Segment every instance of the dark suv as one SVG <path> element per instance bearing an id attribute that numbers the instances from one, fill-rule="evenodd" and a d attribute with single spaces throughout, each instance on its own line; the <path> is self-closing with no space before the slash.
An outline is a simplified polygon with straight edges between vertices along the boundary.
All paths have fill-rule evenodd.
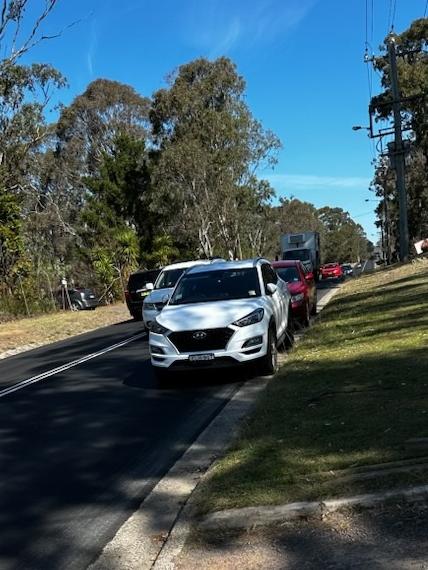
<path id="1" fill-rule="evenodd" d="M 149 283 L 153 284 L 156 280 L 161 270 L 162 269 L 157 269 L 153 270 L 141 270 L 131 274 L 128 281 L 127 289 L 125 292 L 127 306 L 132 317 L 136 320 L 142 320 L 142 310 L 144 299 L 151 291 L 145 286 Z"/>
<path id="2" fill-rule="evenodd" d="M 80 287 L 68 288 L 68 297 L 67 297 L 65 290 L 59 289 L 56 294 L 57 303 L 62 308 L 69 308 L 68 298 L 69 297 L 72 310 L 83 310 L 88 309 L 95 310 L 99 303 L 98 299 L 93 289 Z"/>

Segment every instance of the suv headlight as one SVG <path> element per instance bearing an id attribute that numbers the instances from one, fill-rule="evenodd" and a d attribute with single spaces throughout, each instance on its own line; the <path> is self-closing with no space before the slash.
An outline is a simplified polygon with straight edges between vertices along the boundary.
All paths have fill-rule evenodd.
<path id="1" fill-rule="evenodd" d="M 145 310 L 157 310 L 157 308 L 155 304 L 150 302 L 145 302 L 143 306 Z"/>
<path id="2" fill-rule="evenodd" d="M 232 323 L 232 324 L 237 326 L 239 327 L 243 327 L 251 325 L 260 322 L 263 318 L 264 314 L 264 310 L 263 308 L 259 308 L 254 311 L 246 316 Z"/>
<path id="3" fill-rule="evenodd" d="M 152 324 L 150 328 L 150 332 L 152 332 L 156 334 L 159 334 L 164 335 L 169 332 L 169 331 L 170 330 L 163 326 L 155 319 Z"/>

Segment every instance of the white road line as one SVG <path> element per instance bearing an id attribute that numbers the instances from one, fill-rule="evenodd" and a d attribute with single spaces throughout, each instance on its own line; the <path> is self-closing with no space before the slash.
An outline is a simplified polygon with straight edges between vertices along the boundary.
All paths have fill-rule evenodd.
<path id="1" fill-rule="evenodd" d="M 0 398 L 4 397 L 12 393 L 52 376 L 67 370 L 73 367 L 83 363 L 121 347 L 147 335 L 147 333 L 143 332 L 128 338 L 120 342 L 105 348 L 63 365 L 27 379 L 7 388 L 0 390 Z"/>

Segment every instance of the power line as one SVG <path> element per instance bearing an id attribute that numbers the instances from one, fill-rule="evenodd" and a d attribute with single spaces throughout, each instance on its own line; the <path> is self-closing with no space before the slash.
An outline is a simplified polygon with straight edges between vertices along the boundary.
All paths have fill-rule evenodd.
<path id="1" fill-rule="evenodd" d="M 392 11 L 392 4 L 393 0 L 389 0 L 389 11 L 387 25 L 387 35 L 390 31 L 390 26 Z"/>
<path id="2" fill-rule="evenodd" d="M 374 13 L 373 8 L 374 0 L 370 0 L 370 4 L 371 10 L 369 10 L 369 0 L 365 0 L 365 47 L 364 60 L 366 64 L 367 68 L 367 80 L 369 96 L 369 100 L 371 101 L 373 93 L 373 67 L 371 63 L 371 59 L 369 55 L 369 46 L 372 52 L 373 33 L 374 25 L 373 23 L 374 19 Z M 371 149 L 372 159 L 374 161 L 376 157 L 376 151 L 374 141 L 370 139 L 370 145 Z M 370 29 L 370 41 L 369 43 L 369 27 Z"/>
<path id="3" fill-rule="evenodd" d="M 423 17 L 425 18 L 427 14 L 428 8 L 428 0 L 426 0 L 425 9 L 424 8 L 424 13 Z"/>
<path id="4" fill-rule="evenodd" d="M 396 12 L 397 0 L 393 0 L 393 8 L 391 24 L 391 31 L 393 31 L 394 27 L 395 18 Z"/>

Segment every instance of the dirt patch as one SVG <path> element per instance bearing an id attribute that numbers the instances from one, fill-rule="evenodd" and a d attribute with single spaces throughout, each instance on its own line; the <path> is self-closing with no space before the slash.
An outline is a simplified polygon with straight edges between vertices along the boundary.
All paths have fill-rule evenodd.
<path id="1" fill-rule="evenodd" d="M 99 307 L 94 311 L 61 312 L 32 318 L 22 319 L 0 324 L 0 358 L 2 358 L 57 341 L 102 327 L 129 319 L 129 313 L 124 303 L 103 307 Z"/>
<path id="2" fill-rule="evenodd" d="M 243 533 L 217 533 L 213 535 L 200 535 L 196 534 L 177 560 L 176 569 L 199 570 L 203 559 L 203 569 L 246 570 L 262 568 L 292 570 L 360 569 L 417 570 L 428 570 L 428 508 L 425 504 L 415 505 L 397 504 L 358 512 L 342 511 L 327 515 L 321 520 L 303 520 L 296 523 L 289 523 L 278 527 Z"/>

